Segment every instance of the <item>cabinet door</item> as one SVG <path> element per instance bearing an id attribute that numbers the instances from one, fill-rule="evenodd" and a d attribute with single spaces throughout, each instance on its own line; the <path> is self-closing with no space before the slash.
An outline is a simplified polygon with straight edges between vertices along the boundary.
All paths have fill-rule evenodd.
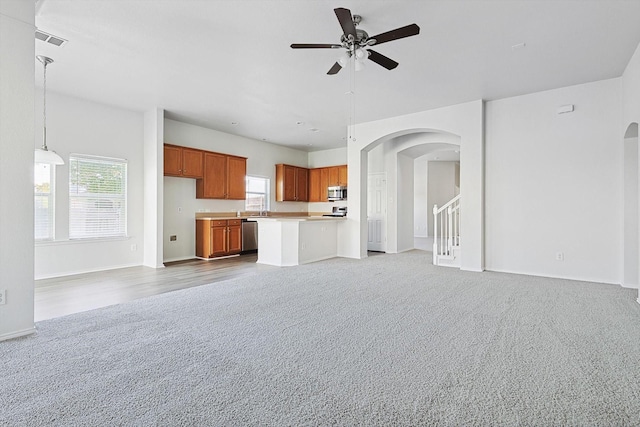
<path id="1" fill-rule="evenodd" d="M 227 226 L 212 226 L 211 229 L 211 252 L 210 256 L 212 257 L 226 255 L 228 251 L 227 250 Z"/>
<path id="2" fill-rule="evenodd" d="M 168 145 L 164 145 L 164 175 L 169 176 L 182 176 L 182 149 L 179 147 Z"/>
<path id="3" fill-rule="evenodd" d="M 329 169 L 331 168 L 322 168 L 321 171 L 321 201 L 326 202 L 328 201 L 328 197 L 329 175 Z"/>
<path id="4" fill-rule="evenodd" d="M 309 192 L 308 185 L 308 169 L 302 168 L 296 168 L 296 199 L 294 200 L 301 201 L 308 201 L 309 197 L 308 196 L 308 190 Z"/>
<path id="5" fill-rule="evenodd" d="M 297 168 L 292 166 L 284 165 L 283 170 L 283 189 L 284 187 L 283 196 L 283 201 L 296 201 L 296 190 L 295 186 L 296 182 L 296 172 Z"/>
<path id="6" fill-rule="evenodd" d="M 347 186 L 348 172 L 348 170 L 347 165 L 341 165 L 343 166 L 338 166 L 338 185 L 345 186 Z"/>
<path id="7" fill-rule="evenodd" d="M 331 167 L 327 168 L 329 172 L 329 181 L 328 185 L 331 186 L 335 186 L 339 185 L 339 174 L 338 167 Z"/>
<path id="8" fill-rule="evenodd" d="M 182 148 L 182 176 L 186 177 L 195 178 L 203 178 L 203 152 L 199 150 L 192 149 L 186 148 Z"/>
<path id="9" fill-rule="evenodd" d="M 242 246 L 242 232 L 241 225 L 230 225 L 228 228 L 228 254 L 236 254 L 241 252 Z"/>
<path id="10" fill-rule="evenodd" d="M 196 186 L 196 198 L 209 198 L 224 199 L 226 196 L 226 156 L 222 154 L 207 152 L 204 153 L 204 166 L 203 179 L 197 181 Z"/>
<path id="11" fill-rule="evenodd" d="M 246 196 L 246 159 L 232 156 L 228 156 L 227 161 L 228 181 L 227 179 L 228 184 L 227 199 L 241 200 L 245 200 Z"/>
<path id="12" fill-rule="evenodd" d="M 321 180 L 321 169 L 318 168 L 314 169 L 309 169 L 309 202 L 318 202 L 322 201 Z"/>
<path id="13" fill-rule="evenodd" d="M 195 252 L 197 257 L 204 258 L 209 258 L 211 255 L 211 220 L 196 220 L 196 248 Z"/>

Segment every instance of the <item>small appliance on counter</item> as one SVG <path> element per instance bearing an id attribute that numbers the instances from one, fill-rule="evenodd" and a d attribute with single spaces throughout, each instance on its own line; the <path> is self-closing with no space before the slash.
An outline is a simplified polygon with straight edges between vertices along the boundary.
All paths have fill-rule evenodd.
<path id="1" fill-rule="evenodd" d="M 323 214 L 323 216 L 334 217 L 346 217 L 347 213 L 347 207 L 333 207 L 332 209 L 332 213 L 328 214 Z"/>
<path id="2" fill-rule="evenodd" d="M 347 198 L 347 187 L 345 186 L 329 186 L 328 189 L 328 198 L 327 196 L 328 201 L 337 201 L 346 200 Z"/>

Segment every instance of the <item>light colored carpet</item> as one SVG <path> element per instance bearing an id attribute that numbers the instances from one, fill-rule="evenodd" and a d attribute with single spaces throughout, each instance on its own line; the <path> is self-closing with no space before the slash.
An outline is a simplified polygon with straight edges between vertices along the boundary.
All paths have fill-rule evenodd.
<path id="1" fill-rule="evenodd" d="M 37 335 L 0 343 L 0 425 L 22 426 L 189 425 L 428 425 L 619 426 L 640 424 L 640 306 L 635 302 L 636 291 L 616 286 L 495 273 L 471 273 L 430 266 L 430 252 L 413 251 L 405 254 L 375 256 L 363 261 L 337 259 L 179 291 L 38 323 Z"/>

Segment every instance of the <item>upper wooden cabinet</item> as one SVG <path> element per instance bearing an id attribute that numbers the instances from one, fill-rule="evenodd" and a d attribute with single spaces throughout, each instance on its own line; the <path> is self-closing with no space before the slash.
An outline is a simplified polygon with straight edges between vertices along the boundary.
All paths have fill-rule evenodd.
<path id="1" fill-rule="evenodd" d="M 276 164 L 276 201 L 303 201 L 305 202 L 309 200 L 309 169 L 283 164 Z"/>
<path id="2" fill-rule="evenodd" d="M 348 170 L 347 165 L 340 165 L 342 166 L 337 166 L 338 172 L 338 185 L 343 186 L 347 186 L 348 174 Z"/>
<path id="3" fill-rule="evenodd" d="M 203 177 L 203 151 L 186 147 L 182 147 L 164 144 L 164 175 L 169 176 L 186 177 L 199 179 Z"/>
<path id="4" fill-rule="evenodd" d="M 309 202 L 318 202 L 323 201 L 322 199 L 323 195 L 321 182 L 321 169 L 318 168 L 314 169 L 309 169 Z M 326 194 L 323 196 L 326 197 Z"/>
<path id="5" fill-rule="evenodd" d="M 196 185 L 196 198 L 230 199 L 237 200 L 244 200 L 246 197 L 246 187 L 245 183 L 246 171 L 246 158 L 210 152 L 204 152 L 204 173 L 202 179 L 197 180 Z"/>
<path id="6" fill-rule="evenodd" d="M 342 165 L 340 166 L 327 167 L 311 169 L 309 171 L 309 202 L 326 202 L 328 193 L 327 187 L 332 186 L 347 186 L 347 165 Z"/>

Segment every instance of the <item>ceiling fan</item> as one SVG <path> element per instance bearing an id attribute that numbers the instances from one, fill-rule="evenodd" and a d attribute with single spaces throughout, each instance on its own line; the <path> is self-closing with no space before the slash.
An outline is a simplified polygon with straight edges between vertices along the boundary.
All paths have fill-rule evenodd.
<path id="1" fill-rule="evenodd" d="M 348 59 L 352 57 L 356 59 L 356 70 L 360 60 L 369 59 L 387 69 L 392 70 L 398 66 L 397 62 L 369 48 L 371 46 L 377 45 L 391 41 L 419 34 L 420 28 L 415 23 L 389 31 L 370 37 L 366 31 L 356 28 L 363 18 L 359 15 L 352 15 L 350 10 L 345 8 L 336 8 L 334 11 L 343 30 L 343 35 L 341 36 L 339 44 L 291 44 L 291 48 L 296 49 L 313 49 L 320 48 L 339 49 L 341 48 L 346 49 L 345 55 L 331 67 L 327 74 L 331 75 L 336 74 L 345 66 Z"/>

